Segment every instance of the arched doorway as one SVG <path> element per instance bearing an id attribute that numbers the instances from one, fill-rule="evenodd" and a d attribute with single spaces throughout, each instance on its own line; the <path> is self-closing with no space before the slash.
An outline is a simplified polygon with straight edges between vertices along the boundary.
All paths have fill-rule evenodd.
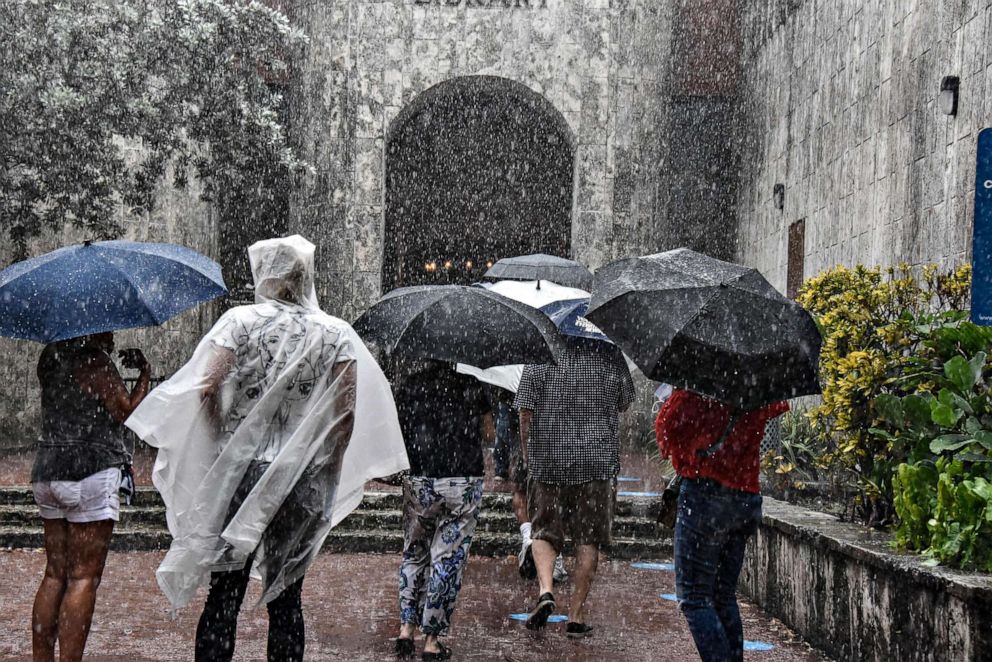
<path id="1" fill-rule="evenodd" d="M 382 291 L 405 285 L 436 283 L 471 283 L 480 279 L 488 264 L 501 257 L 538 252 L 568 256 L 570 251 L 574 150 L 572 135 L 564 119 L 548 101 L 522 84 L 501 77 L 471 76 L 442 82 L 419 95 L 392 123 L 386 144 L 386 202 Z"/>

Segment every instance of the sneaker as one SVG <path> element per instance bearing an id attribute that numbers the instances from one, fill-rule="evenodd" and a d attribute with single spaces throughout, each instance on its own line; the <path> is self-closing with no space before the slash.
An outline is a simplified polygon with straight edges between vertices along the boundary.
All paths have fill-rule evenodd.
<path id="1" fill-rule="evenodd" d="M 593 628 L 585 624 L 574 622 L 569 622 L 566 626 L 566 637 L 573 639 L 577 639 L 587 637 L 592 635 Z"/>
<path id="2" fill-rule="evenodd" d="M 520 576 L 524 579 L 531 580 L 535 579 L 537 575 L 536 566 L 534 562 L 533 556 L 531 548 L 532 542 L 528 539 L 522 544 L 521 549 L 518 555 L 518 568 Z"/>
<path id="3" fill-rule="evenodd" d="M 544 628 L 548 619 L 555 609 L 556 605 L 553 595 L 550 593 L 545 593 L 540 596 L 534 609 L 528 616 L 526 627 L 532 630 L 538 630 Z"/>
<path id="4" fill-rule="evenodd" d="M 564 565 L 563 557 L 560 553 L 556 558 L 553 570 L 553 581 L 558 582 L 562 582 L 569 577 Z"/>

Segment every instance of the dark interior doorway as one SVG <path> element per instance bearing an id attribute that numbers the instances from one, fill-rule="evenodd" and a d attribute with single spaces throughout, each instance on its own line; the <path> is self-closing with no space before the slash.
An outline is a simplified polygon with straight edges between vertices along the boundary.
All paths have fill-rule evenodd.
<path id="1" fill-rule="evenodd" d="M 383 291 L 406 285 L 441 283 L 470 283 L 480 280 L 488 264 L 502 257 L 539 252 L 568 257 L 570 249 L 574 151 L 571 133 L 561 115 L 546 99 L 519 83 L 498 77 L 473 76 L 448 80 L 422 93 L 394 120 L 386 145 L 386 195 Z"/>

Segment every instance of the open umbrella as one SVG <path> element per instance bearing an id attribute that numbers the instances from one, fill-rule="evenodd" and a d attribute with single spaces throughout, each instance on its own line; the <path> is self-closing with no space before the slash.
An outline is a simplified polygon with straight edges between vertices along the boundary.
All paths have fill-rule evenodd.
<path id="1" fill-rule="evenodd" d="M 549 318 L 538 310 L 483 288 L 455 285 L 402 287 L 391 291 L 365 312 L 353 326 L 365 341 L 379 346 L 388 352 L 407 356 L 452 361 L 485 367 L 515 363 L 552 363 L 562 348 L 557 330 Z"/>
<path id="2" fill-rule="evenodd" d="M 195 305 L 227 293 L 220 267 L 216 262 L 188 248 L 170 244 L 123 241 L 104 241 L 66 247 L 15 264 L 0 272 L 0 335 L 48 343 L 89 334 L 160 324 Z"/>
<path id="3" fill-rule="evenodd" d="M 768 403 L 820 391 L 817 372 L 821 337 L 812 317 L 796 303 L 783 296 L 756 270 L 721 261 L 684 248 L 658 254 L 615 261 L 597 271 L 588 317 L 626 352 L 649 378 L 699 392 L 740 409 L 752 409 Z"/>
<path id="4" fill-rule="evenodd" d="M 558 301 L 588 298 L 589 294 L 586 290 L 563 286 L 550 281 L 543 282 L 534 280 L 525 281 L 503 280 L 493 283 L 477 283 L 476 285 L 505 296 L 534 308 L 538 308 Z M 471 365 L 460 363 L 457 367 L 457 371 L 474 377 L 480 381 L 514 392 L 518 389 L 524 364 L 498 365 L 484 369 Z"/>
<path id="5" fill-rule="evenodd" d="M 559 257 L 539 253 L 500 259 L 483 275 L 487 278 L 513 280 L 548 280 L 562 286 L 580 288 L 587 290 L 592 286 L 593 275 L 587 268 L 575 261 Z"/>
<path id="6" fill-rule="evenodd" d="M 583 298 L 558 301 L 541 306 L 540 310 L 549 317 L 563 335 L 600 341 L 613 344 L 611 340 L 594 324 L 585 317 L 591 299 Z"/>

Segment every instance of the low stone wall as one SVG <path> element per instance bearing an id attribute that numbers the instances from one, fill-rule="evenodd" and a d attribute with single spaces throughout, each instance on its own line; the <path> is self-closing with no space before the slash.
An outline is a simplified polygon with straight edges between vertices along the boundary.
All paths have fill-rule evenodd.
<path id="1" fill-rule="evenodd" d="M 763 526 L 749 548 L 740 585 L 741 592 L 796 631 L 805 640 L 839 660 L 918 661 L 969 661 L 992 660 L 992 577 L 924 566 L 921 557 L 892 553 L 889 536 L 840 521 L 831 516 L 765 498 Z"/>

